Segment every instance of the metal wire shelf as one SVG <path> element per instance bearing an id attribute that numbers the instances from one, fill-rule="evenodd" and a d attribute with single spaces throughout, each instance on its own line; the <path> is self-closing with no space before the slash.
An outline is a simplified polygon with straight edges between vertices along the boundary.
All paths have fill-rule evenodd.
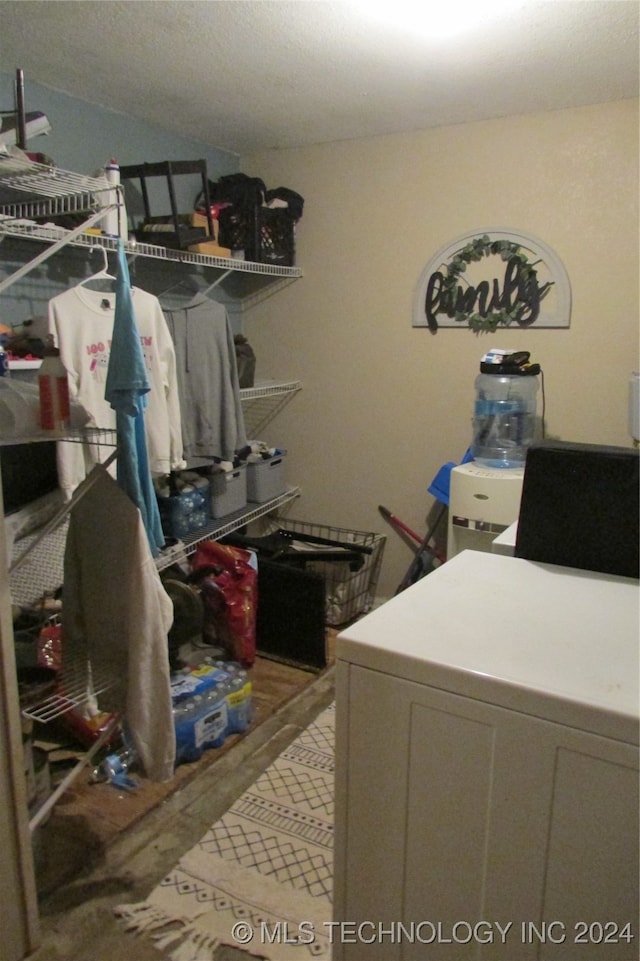
<path id="1" fill-rule="evenodd" d="M 79 657 L 63 666 L 56 679 L 56 691 L 33 705 L 22 707 L 21 712 L 23 719 L 34 721 L 45 724 L 75 709 L 80 709 L 80 713 L 98 711 L 97 697 L 117 685 L 117 680 L 113 675 L 104 677 L 95 672 L 88 660 Z M 29 830 L 33 833 L 61 797 L 92 759 L 102 748 L 115 731 L 120 722 L 119 714 L 111 712 L 104 712 L 104 721 L 92 745 L 79 759 L 75 765 L 32 815 L 29 821 Z"/>
<path id="2" fill-rule="evenodd" d="M 44 430 L 32 431 L 23 435 L 10 435 L 0 436 L 0 446 L 10 446 L 22 444 L 62 441 L 76 443 L 88 443 L 98 446 L 117 447 L 117 434 L 115 429 L 106 429 L 90 427 L 84 428 L 66 429 L 62 431 Z"/>
<path id="3" fill-rule="evenodd" d="M 47 723 L 75 708 L 82 708 L 91 700 L 115 686 L 117 679 L 112 675 L 101 675 L 94 672 L 89 662 L 79 660 L 64 666 L 58 676 L 56 691 L 29 707 L 22 707 L 22 716 L 41 723 Z"/>
<path id="4" fill-rule="evenodd" d="M 284 382 L 271 382 L 259 383 L 250 388 L 244 388 L 240 390 L 241 401 L 249 401 L 265 397 L 275 396 L 297 392 L 302 386 L 299 380 Z"/>
<path id="5" fill-rule="evenodd" d="M 82 176 L 15 156 L 0 156 L 0 239 L 12 237 L 42 242 L 47 247 L 13 273 L 0 281 L 0 293 L 67 245 L 117 250 L 120 240 L 89 232 L 114 206 L 112 188 L 106 181 Z M 268 284 L 272 290 L 302 276 L 301 269 L 212 256 L 130 241 L 123 243 L 128 255 L 213 269 L 218 273 L 211 287 L 243 277 L 243 286 L 254 288 Z M 82 658 L 80 663 L 64 664 L 55 692 L 22 710 L 23 717 L 44 723 L 86 704 L 115 685 L 119 679 L 94 675 L 87 660 Z M 289 488 L 285 493 L 262 504 L 249 506 L 209 525 L 169 550 L 155 561 L 160 570 L 193 552 L 200 541 L 221 537 L 281 508 L 301 495 L 298 488 Z M 61 440 L 103 444 L 117 448 L 116 431 L 85 429 L 80 431 L 36 432 L 24 437 L 0 437 L 0 445 Z M 112 727 L 108 726 L 90 749 L 30 820 L 29 827 L 33 832 L 57 800 L 110 735 Z M 33 222 L 61 215 L 85 213 L 82 223 L 72 229 Z M 260 388 L 258 392 L 247 392 L 247 399 L 276 394 L 294 393 L 300 386 L 296 381 Z M 23 564 L 27 556 L 43 540 L 40 532 L 11 565 L 12 571 Z M 60 518 L 57 513 L 45 527 L 45 531 L 58 528 Z M 257 299 L 261 293 L 250 291 L 250 295 Z"/>
<path id="6" fill-rule="evenodd" d="M 92 178 L 48 165 L 35 163 L 24 157 L 11 155 L 0 158 L 0 212 L 16 218 L 35 218 L 96 210 L 108 203 L 108 191 L 112 189 L 104 179 Z"/>
<path id="7" fill-rule="evenodd" d="M 156 565 L 159 571 L 177 562 L 195 551 L 197 545 L 203 541 L 213 539 L 219 539 L 295 500 L 302 493 L 298 487 L 289 487 L 287 491 L 277 497 L 260 504 L 250 504 L 238 511 L 232 513 L 200 529 L 196 532 L 163 552 L 161 556 L 156 559 Z"/>
<path id="8" fill-rule="evenodd" d="M 243 405 L 245 424 L 248 435 L 256 439 L 269 422 L 275 418 L 301 388 L 301 381 L 293 381 L 278 383 L 274 381 L 256 385 L 252 388 L 241 389 L 240 394 Z"/>
<path id="9" fill-rule="evenodd" d="M 224 258 L 170 248 L 130 240 L 123 243 L 125 251 L 130 256 L 138 256 L 181 264 L 217 268 L 232 272 L 294 279 L 302 276 L 301 268 L 259 263 L 232 258 Z M 0 200 L 0 232 L 4 235 L 48 243 L 64 241 L 71 233 L 64 228 L 55 225 L 34 223 L 28 214 L 7 210 Z M 88 248 L 99 247 L 114 251 L 118 249 L 118 239 L 97 234 L 81 233 L 68 241 L 69 245 Z M 45 216 L 64 211 L 52 211 L 44 214 L 34 213 L 30 216 Z M 0 178 L 0 184 L 5 183 Z"/>

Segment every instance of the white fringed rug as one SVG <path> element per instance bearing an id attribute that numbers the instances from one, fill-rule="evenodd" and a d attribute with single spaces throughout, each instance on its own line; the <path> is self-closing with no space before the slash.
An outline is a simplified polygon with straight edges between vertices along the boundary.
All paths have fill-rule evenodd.
<path id="1" fill-rule="evenodd" d="M 301 961 L 330 958 L 329 930 L 332 911 L 334 767 L 334 726 L 335 708 L 332 704 L 287 748 L 181 860 L 144 902 L 118 906 L 116 914 L 129 931 L 150 937 L 158 950 L 173 961 L 214 961 L 217 945 L 231 945 L 249 954 L 272 961 Z"/>

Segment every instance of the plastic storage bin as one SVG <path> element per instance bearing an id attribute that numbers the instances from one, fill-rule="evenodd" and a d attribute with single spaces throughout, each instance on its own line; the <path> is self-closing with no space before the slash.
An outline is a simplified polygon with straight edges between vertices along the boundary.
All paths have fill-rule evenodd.
<path id="1" fill-rule="evenodd" d="M 278 496 L 286 491 L 286 484 L 284 475 L 287 450 L 281 450 L 269 459 L 247 463 L 247 501 L 257 503 L 262 503 Z"/>
<path id="2" fill-rule="evenodd" d="M 211 516 L 216 519 L 226 516 L 245 507 L 247 503 L 247 464 L 243 464 L 229 471 L 216 471 L 210 476 L 211 492 Z"/>

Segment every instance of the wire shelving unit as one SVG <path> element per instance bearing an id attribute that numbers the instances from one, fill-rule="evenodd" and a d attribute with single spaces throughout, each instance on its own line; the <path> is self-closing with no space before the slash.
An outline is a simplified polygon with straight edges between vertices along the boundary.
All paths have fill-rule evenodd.
<path id="1" fill-rule="evenodd" d="M 90 230 L 122 202 L 122 191 L 100 178 L 92 178 L 31 161 L 23 155 L 3 154 L 0 147 L 0 242 L 7 237 L 41 242 L 46 247 L 11 275 L 0 279 L 0 293 L 67 245 L 116 251 L 120 240 Z M 214 287 L 231 275 L 253 277 L 255 281 L 287 283 L 302 276 L 300 268 L 250 262 L 232 258 L 222 258 L 126 240 L 124 247 L 128 255 L 212 269 L 217 272 Z M 55 691 L 22 712 L 25 717 L 44 723 L 86 703 L 88 692 L 94 697 L 117 683 L 113 677 L 96 677 L 82 657 L 79 662 L 65 665 Z M 268 514 L 273 514 L 300 496 L 300 488 L 290 486 L 283 494 L 262 504 L 249 504 L 243 509 L 211 523 L 165 551 L 155 560 L 159 570 L 185 558 L 203 540 L 220 538 Z M 86 428 L 64 432 L 34 431 L 24 436 L 0 437 L 0 446 L 60 440 L 109 446 L 117 449 L 117 432 Z M 265 402 L 278 407 L 302 387 L 298 380 L 259 384 L 240 393 L 243 402 Z M 31 832 L 35 829 L 58 798 L 102 745 L 111 732 L 108 728 L 29 822 Z M 82 222 L 69 228 L 48 222 L 47 218 L 83 215 Z M 41 538 L 39 533 L 10 568 L 14 571 Z M 46 527 L 59 525 L 61 517 L 57 514 Z M 118 203 L 112 203 L 115 188 Z"/>

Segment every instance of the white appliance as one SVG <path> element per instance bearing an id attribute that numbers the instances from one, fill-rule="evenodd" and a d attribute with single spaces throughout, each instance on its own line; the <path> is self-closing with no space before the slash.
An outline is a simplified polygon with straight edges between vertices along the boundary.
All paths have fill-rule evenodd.
<path id="1" fill-rule="evenodd" d="M 345 630 L 336 639 L 336 811 L 334 861 L 334 921 L 346 924 L 334 929 L 333 961 L 621 961 L 638 961 L 638 815 L 638 581 L 467 550 Z"/>
<path id="2" fill-rule="evenodd" d="M 447 560 L 466 549 L 481 551 L 492 551 L 492 541 L 518 518 L 524 473 L 524 468 L 503 469 L 486 467 L 472 461 L 453 468 L 450 477 L 449 508 L 447 542 Z"/>
<path id="3" fill-rule="evenodd" d="M 491 546 L 492 553 L 501 554 L 514 557 L 517 539 L 518 522 L 517 521 L 512 524 L 501 534 L 494 539 Z"/>

